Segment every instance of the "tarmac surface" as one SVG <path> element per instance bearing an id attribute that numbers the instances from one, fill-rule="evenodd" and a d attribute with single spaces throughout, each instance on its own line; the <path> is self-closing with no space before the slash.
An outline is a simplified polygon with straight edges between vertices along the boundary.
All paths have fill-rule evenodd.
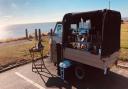
<path id="1" fill-rule="evenodd" d="M 46 58 L 45 61 L 46 67 L 50 72 L 51 74 L 44 73 L 47 71 L 45 69 L 44 71 L 39 73 L 35 72 L 32 72 L 32 65 L 31 63 L 18 67 L 2 73 L 0 73 L 0 89 L 128 89 L 128 70 L 118 68 L 114 67 L 112 68 L 110 73 L 106 76 L 103 75 L 103 71 L 90 67 L 87 66 L 85 69 L 86 69 L 86 76 L 84 80 L 80 81 L 76 78 L 73 72 L 73 67 L 71 71 L 67 70 L 66 69 L 67 73 L 66 74 L 67 76 L 65 77 L 66 81 L 61 80 L 57 75 L 57 68 L 50 62 L 49 58 Z"/>

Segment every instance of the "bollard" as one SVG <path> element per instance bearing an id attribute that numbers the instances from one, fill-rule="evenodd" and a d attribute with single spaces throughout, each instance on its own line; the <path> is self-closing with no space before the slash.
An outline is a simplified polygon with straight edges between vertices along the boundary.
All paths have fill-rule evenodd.
<path id="1" fill-rule="evenodd" d="M 39 34 L 39 38 L 38 38 L 40 42 L 41 38 L 41 29 L 39 29 L 39 33 L 37 34 Z"/>
<path id="2" fill-rule="evenodd" d="M 35 40 L 38 40 L 37 29 L 35 29 Z"/>
<path id="3" fill-rule="evenodd" d="M 25 29 L 26 37 L 26 39 L 30 38 L 28 36 L 28 31 L 29 30 Z"/>

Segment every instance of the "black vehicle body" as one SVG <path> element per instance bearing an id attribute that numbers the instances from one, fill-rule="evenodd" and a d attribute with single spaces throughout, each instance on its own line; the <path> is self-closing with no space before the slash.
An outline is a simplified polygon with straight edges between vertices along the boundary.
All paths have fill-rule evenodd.
<path id="1" fill-rule="evenodd" d="M 103 10 L 100 10 L 87 12 L 73 13 L 69 13 L 64 15 L 62 22 L 59 22 L 59 24 L 63 24 L 61 26 L 61 35 L 59 38 L 56 34 L 56 29 L 55 27 L 54 34 L 52 37 L 52 40 L 54 40 L 56 45 L 57 64 L 59 65 L 59 63 L 64 60 L 62 59 L 67 59 L 73 61 L 77 66 L 84 65 L 88 65 L 96 68 L 103 69 L 105 74 L 106 74 L 107 70 L 108 69 L 117 61 L 118 53 L 119 55 L 120 45 L 120 32 L 121 20 L 121 16 L 120 12 L 112 10 L 108 10 L 107 9 Z M 80 25 L 80 21 L 82 21 L 84 27 L 84 25 L 88 19 L 91 24 L 91 27 L 88 33 L 86 33 L 90 35 L 89 45 L 90 43 L 91 47 L 90 49 L 85 51 L 85 49 L 77 48 L 73 46 L 74 43 L 77 44 L 81 42 L 77 41 L 76 43 L 76 39 L 80 36 L 77 34 L 81 31 L 79 31 Z M 75 36 L 72 31 L 73 31 L 71 27 L 72 27 L 71 25 L 75 26 L 72 28 L 75 29 Z M 59 70 L 59 66 L 58 67 L 58 72 Z M 94 53 L 94 49 L 96 50 Z M 100 51 L 100 52 L 98 51 L 99 49 Z"/>

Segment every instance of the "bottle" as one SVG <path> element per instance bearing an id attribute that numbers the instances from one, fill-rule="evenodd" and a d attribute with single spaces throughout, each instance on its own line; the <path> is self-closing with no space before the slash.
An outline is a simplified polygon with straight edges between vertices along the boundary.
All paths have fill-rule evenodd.
<path id="1" fill-rule="evenodd" d="M 83 35 L 81 34 L 85 33 L 84 26 L 84 21 L 82 17 L 81 20 L 79 23 L 79 35 Z"/>
<path id="2" fill-rule="evenodd" d="M 101 46 L 100 46 L 99 50 L 98 54 L 99 53 L 100 56 L 101 54 Z"/>
<path id="3" fill-rule="evenodd" d="M 89 31 L 91 28 L 91 20 L 86 20 L 85 27 L 85 28 L 87 32 L 88 34 L 89 32 Z"/>

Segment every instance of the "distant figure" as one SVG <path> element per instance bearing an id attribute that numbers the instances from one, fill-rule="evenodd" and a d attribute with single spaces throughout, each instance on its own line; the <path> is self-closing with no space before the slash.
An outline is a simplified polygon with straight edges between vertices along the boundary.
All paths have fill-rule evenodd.
<path id="1" fill-rule="evenodd" d="M 51 50 L 52 38 L 52 27 L 49 33 L 49 54 L 51 60 Z"/>
<path id="2" fill-rule="evenodd" d="M 55 65 L 56 65 L 57 59 L 56 44 L 56 43 L 53 39 L 53 30 L 51 29 L 49 43 L 49 51 L 51 63 L 52 61 L 54 64 Z"/>
<path id="3" fill-rule="evenodd" d="M 50 49 L 52 42 L 52 30 L 53 32 L 52 28 L 51 28 L 49 36 L 49 52 L 50 54 Z"/>

